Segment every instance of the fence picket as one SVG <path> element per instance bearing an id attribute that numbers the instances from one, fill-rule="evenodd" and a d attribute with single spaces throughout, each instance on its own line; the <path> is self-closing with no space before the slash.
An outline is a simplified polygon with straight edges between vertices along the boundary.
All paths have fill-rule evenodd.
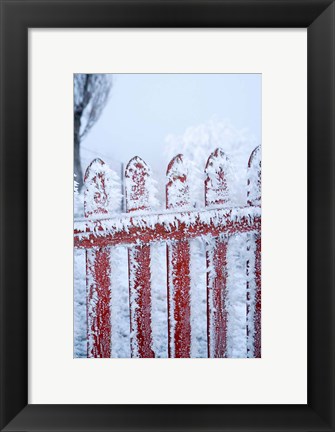
<path id="1" fill-rule="evenodd" d="M 207 326 L 208 348 L 208 357 L 222 358 L 226 356 L 227 318 L 226 300 L 227 292 L 227 254 L 228 238 L 222 237 L 212 238 L 207 247 L 206 255 L 207 267 Z M 205 184 L 205 206 L 211 206 L 216 205 L 225 206 L 229 204 L 229 191 L 227 178 L 228 166 L 228 159 L 222 150 L 217 148 L 210 156 L 207 162 L 205 170 L 206 175 Z"/>
<path id="2" fill-rule="evenodd" d="M 254 256 L 252 260 L 247 262 L 247 350 L 248 357 L 261 358 L 261 234 L 260 231 L 249 235 L 248 246 L 248 250 L 252 249 L 254 252 Z M 261 206 L 261 151 L 259 145 L 252 152 L 248 162 L 247 201 L 249 206 Z M 249 282 L 251 270 L 255 275 Z M 253 269 L 250 268 L 253 264 Z"/>
<path id="3" fill-rule="evenodd" d="M 107 358 L 111 356 L 111 326 L 110 303 L 111 299 L 110 282 L 110 250 L 107 248 L 86 249 L 86 275 L 87 297 L 87 357 Z M 84 181 L 85 185 L 84 200 L 84 205 L 85 217 L 104 215 L 109 214 L 110 197 L 109 188 L 111 181 L 109 169 L 101 159 L 95 159 L 89 166 L 86 171 Z"/>
<path id="4" fill-rule="evenodd" d="M 152 347 L 151 308 L 151 261 L 150 244 L 133 247 L 128 250 L 129 285 L 130 307 L 131 345 L 131 353 L 132 357 L 155 357 Z M 140 158 L 136 156 L 129 161 L 125 171 L 126 195 L 126 209 L 128 213 L 141 210 L 150 210 L 149 202 L 151 192 L 149 187 L 150 175 L 150 170 L 146 163 Z"/>
<path id="5" fill-rule="evenodd" d="M 191 342 L 190 303 L 190 244 L 188 240 L 181 240 L 167 245 L 168 300 L 168 356 L 174 358 L 190 358 Z M 166 201 L 166 209 L 185 208 L 190 206 L 190 194 L 186 168 L 183 160 L 183 156 L 179 154 L 172 159 L 169 164 L 167 170 Z"/>

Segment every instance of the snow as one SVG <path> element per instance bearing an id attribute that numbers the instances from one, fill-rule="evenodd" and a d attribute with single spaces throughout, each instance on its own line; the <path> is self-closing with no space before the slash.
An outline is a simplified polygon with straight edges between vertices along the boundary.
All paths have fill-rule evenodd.
<path id="1" fill-rule="evenodd" d="M 78 187 L 78 183 L 76 180 L 76 174 L 74 174 L 74 218 L 76 219 L 82 217 L 84 213 L 84 195 L 79 193 Z"/>
<path id="2" fill-rule="evenodd" d="M 112 330 L 111 347 L 112 357 L 117 358 L 130 358 L 130 346 L 129 342 L 130 338 L 130 322 L 129 299 L 128 274 L 128 269 L 127 265 L 128 253 L 127 248 L 120 246 L 110 248 L 111 276 L 111 324 Z"/>
<path id="3" fill-rule="evenodd" d="M 95 159 L 86 170 L 84 184 L 85 182 L 84 191 L 84 207 L 86 216 L 90 216 L 94 214 L 106 214 L 115 212 L 120 206 L 121 197 L 119 176 L 112 170 L 100 159 Z"/>
<path id="4" fill-rule="evenodd" d="M 184 224 L 187 228 L 211 225 L 215 227 L 224 227 L 229 220 L 236 224 L 246 221 L 252 229 L 255 219 L 259 218 L 261 214 L 261 207 L 225 208 L 212 206 L 205 209 L 177 212 L 174 210 L 167 210 L 160 213 L 149 213 L 146 211 L 134 212 L 130 214 L 125 214 L 108 218 L 101 218 L 79 219 L 75 221 L 74 228 L 76 231 L 75 237 L 82 239 L 87 238 L 92 235 L 95 237 L 102 237 L 108 234 L 112 236 L 118 233 L 129 232 L 131 228 L 149 229 L 154 232 L 157 230 L 158 226 L 161 227 L 168 233 Z M 125 243 L 128 241 L 132 243 L 136 240 L 137 245 L 141 244 L 139 238 L 132 239 L 126 238 Z M 205 233 L 202 237 L 206 237 Z"/>
<path id="5" fill-rule="evenodd" d="M 246 358 L 246 299 L 245 276 L 245 261 L 247 257 L 252 260 L 252 251 L 247 255 L 245 248 L 245 237 L 250 234 L 233 235 L 229 240 L 228 255 L 228 297 L 227 301 L 228 313 L 227 351 L 228 357 L 241 358 Z M 112 357 L 126 358 L 130 357 L 130 343 L 128 267 L 127 247 L 116 247 L 111 249 L 111 256 L 112 282 L 111 286 L 112 298 L 111 306 L 112 326 Z M 191 357 L 207 357 L 206 282 L 206 261 L 204 257 L 206 242 L 197 239 L 190 241 L 191 247 Z M 153 349 L 157 358 L 166 358 L 168 345 L 167 336 L 167 300 L 166 277 L 166 244 L 155 243 L 151 245 L 152 256 L 151 273 L 152 295 L 152 311 Z M 82 268 L 85 268 L 85 250 L 75 250 L 75 357 L 86 357 L 86 304 L 85 297 L 86 293 L 85 278 Z M 250 290 L 254 290 L 254 285 L 250 284 Z M 249 325 L 253 322 L 251 314 Z"/>
<path id="6" fill-rule="evenodd" d="M 255 251 L 256 247 L 255 240 L 255 234 L 249 234 L 249 232 L 246 236 L 247 240 L 245 244 L 247 252 L 247 258 L 248 262 L 246 291 L 248 295 L 247 305 L 249 312 L 246 317 L 246 324 L 248 328 L 249 333 L 248 337 L 246 341 L 247 347 L 248 352 L 246 356 L 253 357 L 254 351 L 254 312 L 255 298 L 256 288 L 254 271 L 255 263 Z"/>
<path id="7" fill-rule="evenodd" d="M 130 248 L 128 251 L 129 278 L 129 298 L 130 320 L 132 328 L 130 330 L 130 341 L 132 352 L 133 357 L 139 357 L 139 348 L 136 337 L 137 331 L 137 325 L 136 312 L 139 307 L 138 302 L 138 295 L 141 288 L 139 285 L 136 289 L 136 276 L 139 264 L 136 259 L 138 255 L 138 248 Z"/>
<path id="8" fill-rule="evenodd" d="M 86 331 L 87 324 L 86 311 L 86 278 L 85 274 L 86 256 L 86 250 L 74 249 L 74 357 L 86 357 L 87 352 Z"/>
<path id="9" fill-rule="evenodd" d="M 88 250 L 86 254 L 87 262 L 86 267 L 88 270 L 86 274 L 87 286 L 87 327 L 92 330 L 88 332 L 87 337 L 87 344 L 88 356 L 91 357 L 94 350 L 94 336 L 97 336 L 98 332 L 96 314 L 96 307 L 98 302 L 97 289 L 97 284 L 93 275 L 94 270 L 95 254 L 96 254 L 95 250 Z"/>
<path id="10" fill-rule="evenodd" d="M 120 213 L 121 189 L 119 176 L 100 160 L 95 159 L 86 173 L 84 193 L 79 194 L 75 184 L 74 203 L 76 237 L 85 238 L 92 234 L 97 238 L 107 233 L 111 235 L 129 230 L 133 227 L 155 229 L 159 224 L 168 233 L 184 224 L 189 228 L 200 222 L 223 228 L 228 220 L 238 223 L 244 219 L 252 226 L 255 219 L 261 217 L 260 198 L 260 148 L 253 153 L 249 169 L 236 169 L 232 159 L 222 150 L 207 165 L 206 173 L 197 171 L 193 163 L 185 155 L 177 157 L 167 173 L 167 179 L 170 183 L 169 192 L 169 209 L 162 209 L 164 203 L 159 204 L 156 198 L 157 190 L 150 167 L 138 157 L 133 158 L 127 166 L 128 174 L 125 179 L 128 214 Z M 247 341 L 246 334 L 247 321 L 252 335 L 255 286 L 254 277 L 254 233 L 249 233 L 229 235 L 227 255 L 227 309 L 228 313 L 227 356 L 237 358 L 253 356 L 252 337 Z M 111 357 L 130 358 L 130 310 L 136 310 L 136 296 L 133 289 L 136 261 L 132 260 L 128 278 L 128 251 L 134 255 L 136 251 L 128 244 L 110 247 L 111 281 Z M 205 249 L 210 250 L 212 238 L 209 234 L 190 240 L 191 308 L 191 357 L 207 357 L 207 301 L 206 274 L 207 270 L 215 277 L 214 268 L 206 269 Z M 151 263 L 150 267 L 152 302 L 152 347 L 156 357 L 163 358 L 168 356 L 167 290 L 167 242 L 158 240 L 151 244 Z M 87 320 L 86 301 L 85 250 L 75 249 L 74 254 L 74 357 L 87 357 L 86 331 Z M 190 154 L 189 143 L 196 132 L 208 131 L 209 125 L 188 132 L 182 140 L 182 147 L 186 154 Z M 204 202 L 204 181 L 207 174 L 212 186 L 207 194 L 208 207 Z M 145 181 L 140 185 L 138 181 L 139 170 L 143 170 Z M 247 318 L 247 288 L 250 293 L 250 312 Z M 83 196 L 85 196 L 85 211 L 89 218 L 80 218 L 83 214 Z M 224 171 L 224 182 L 218 182 L 218 173 Z M 208 154 L 202 160 L 202 168 L 206 165 Z M 176 138 L 170 137 L 170 143 L 181 142 Z M 221 140 L 212 136 L 213 142 L 221 144 Z M 254 206 L 246 206 L 247 202 L 251 202 Z M 90 255 L 95 249 L 92 243 Z M 245 268 L 248 260 L 250 269 Z"/>
<path id="11" fill-rule="evenodd" d="M 151 178 L 151 169 L 140 157 L 136 156 L 130 160 L 126 168 L 125 173 L 126 206 L 128 211 L 132 211 L 144 209 L 152 209 L 157 207 L 159 203 L 156 197 L 157 191 L 155 180 Z"/>
<path id="12" fill-rule="evenodd" d="M 205 192 L 205 198 L 206 206 L 210 205 L 219 204 L 227 206 L 230 204 L 230 190 L 232 186 L 232 174 L 230 166 L 230 162 L 228 158 L 225 154 L 222 149 L 218 148 L 210 156 L 206 165 L 205 171 L 206 175 Z"/>
<path id="13" fill-rule="evenodd" d="M 190 191 L 188 176 L 188 167 L 184 160 L 183 155 L 180 154 L 172 159 L 168 167 L 167 174 L 167 183 L 166 194 L 167 208 L 174 208 L 189 207 L 191 202 Z"/>
<path id="14" fill-rule="evenodd" d="M 174 156 L 179 153 L 183 154 L 184 161 L 188 163 L 189 175 L 189 180 L 191 188 L 190 192 L 194 204 L 200 207 L 204 205 L 204 198 L 203 185 L 205 178 L 204 171 L 208 158 L 214 150 L 218 148 L 222 149 L 227 157 L 229 157 L 231 173 L 230 184 L 230 199 L 233 206 L 244 206 L 246 201 L 247 167 L 249 155 L 258 144 L 246 129 L 237 129 L 229 120 L 213 117 L 204 123 L 188 127 L 182 134 L 171 134 L 166 137 L 166 142 L 165 153 L 169 161 Z"/>
<path id="15" fill-rule="evenodd" d="M 166 285 L 167 281 L 166 250 L 166 244 L 153 243 L 151 247 L 151 281 L 152 303 L 152 329 L 153 343 L 152 347 L 156 357 L 160 358 L 164 358 L 168 357 L 168 333 L 167 310 L 167 300 Z"/>
<path id="16" fill-rule="evenodd" d="M 229 238 L 227 254 L 227 288 L 228 292 L 227 297 L 228 323 L 227 321 L 227 356 L 235 358 L 243 358 L 247 357 L 246 343 L 246 287 L 245 283 L 246 273 L 246 261 L 251 253 L 247 254 L 246 243 L 247 233 L 233 235 Z"/>

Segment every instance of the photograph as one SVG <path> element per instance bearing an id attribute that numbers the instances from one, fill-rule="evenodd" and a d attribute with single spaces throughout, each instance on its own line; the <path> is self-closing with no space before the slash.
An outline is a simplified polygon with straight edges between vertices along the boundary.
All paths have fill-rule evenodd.
<path id="1" fill-rule="evenodd" d="M 74 139 L 73 194 L 74 209 L 73 358 L 262 358 L 261 314 L 261 184 L 262 136 L 262 73 L 173 74 L 133 73 L 74 73 L 73 78 Z"/>
<path id="2" fill-rule="evenodd" d="M 143 1 L 88 0 L 18 1 L 0 0 L 1 8 L 1 206 L 1 377 L 0 432 L 20 431 L 153 432 L 223 431 L 257 432 L 334 432 L 334 337 L 335 105 L 335 0 L 232 0 Z"/>

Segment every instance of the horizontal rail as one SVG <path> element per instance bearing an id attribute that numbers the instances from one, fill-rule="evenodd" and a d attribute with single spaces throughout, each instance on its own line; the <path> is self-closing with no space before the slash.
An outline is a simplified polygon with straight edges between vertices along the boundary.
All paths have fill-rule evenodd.
<path id="1" fill-rule="evenodd" d="M 157 214 L 149 213 L 131 214 L 122 214 L 122 216 L 100 219 L 77 220 L 74 224 L 74 247 L 85 249 L 121 245 L 133 246 L 160 241 L 169 242 L 208 236 L 230 235 L 239 232 L 261 231 L 261 208 L 250 206 L 237 208 L 217 208 L 202 210 L 164 212 Z"/>

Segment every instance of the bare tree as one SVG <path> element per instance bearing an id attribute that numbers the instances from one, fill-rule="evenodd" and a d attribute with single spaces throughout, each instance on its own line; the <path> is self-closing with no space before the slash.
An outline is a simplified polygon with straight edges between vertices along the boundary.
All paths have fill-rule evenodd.
<path id="1" fill-rule="evenodd" d="M 75 74 L 74 77 L 74 171 L 78 185 L 78 190 L 80 191 L 83 185 L 83 175 L 80 157 L 80 144 L 89 131 L 99 118 L 107 102 L 111 87 L 112 84 L 111 75 L 103 74 Z"/>

